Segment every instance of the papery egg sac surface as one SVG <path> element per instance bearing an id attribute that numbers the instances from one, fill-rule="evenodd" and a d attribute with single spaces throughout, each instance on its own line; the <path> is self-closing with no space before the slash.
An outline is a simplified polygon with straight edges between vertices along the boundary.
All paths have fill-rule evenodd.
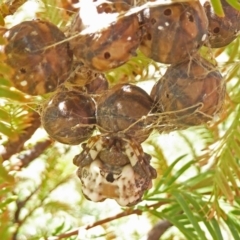
<path id="1" fill-rule="evenodd" d="M 137 86 L 130 84 L 117 84 L 100 97 L 97 102 L 97 114 L 96 112 L 97 121 L 100 131 L 105 132 L 117 132 L 122 131 L 128 135 L 133 136 L 141 142 L 145 140 L 149 135 L 151 131 L 148 127 L 149 121 L 147 120 L 147 116 L 150 112 L 153 104 L 152 100 L 148 94 L 144 90 Z"/>
<path id="2" fill-rule="evenodd" d="M 136 55 L 136 51 L 139 45 L 141 37 L 141 29 L 137 14 L 130 14 L 132 15 L 118 17 L 117 13 L 123 13 L 130 9 L 130 6 L 124 2 L 105 2 L 95 7 L 95 12 L 91 16 L 94 21 L 89 23 L 86 27 L 83 22 L 83 13 L 85 12 L 82 7 L 73 20 L 69 36 L 71 37 L 70 44 L 76 58 L 81 61 L 87 66 L 95 70 L 106 71 L 117 67 L 128 61 L 132 56 Z M 90 32 L 79 35 L 83 30 Z"/>
<path id="3" fill-rule="evenodd" d="M 64 82 L 68 75 L 72 64 L 72 53 L 70 50 L 68 42 L 64 41 L 66 38 L 63 32 L 55 25 L 49 22 L 38 20 L 33 20 L 31 21 L 25 21 L 9 29 L 3 36 L 8 41 L 4 49 L 6 56 L 6 63 L 13 68 L 14 72 L 11 78 L 13 85 L 20 90 L 31 95 L 38 95 L 54 91 L 58 85 Z"/>
<path id="4" fill-rule="evenodd" d="M 144 12 L 145 32 L 139 48 L 143 54 L 155 61 L 168 64 L 178 63 L 186 59 L 198 50 L 201 45 L 203 44 L 207 37 L 208 21 L 202 5 L 197 0 L 192 2 L 186 2 L 154 7 Z"/>
<path id="5" fill-rule="evenodd" d="M 41 118 L 43 127 L 50 136 L 57 141 L 65 144 L 76 145 L 88 139 L 92 134 L 95 127 L 96 120 L 95 117 L 95 103 L 93 99 L 89 96 L 82 93 L 77 92 L 73 91 L 67 91 L 65 92 L 57 92 L 48 102 L 43 105 L 43 109 L 41 114 Z"/>
<path id="6" fill-rule="evenodd" d="M 215 14 L 210 2 L 206 1 L 204 4 L 204 8 L 209 21 L 208 34 L 208 40 L 205 45 L 212 47 L 210 48 L 218 48 L 226 46 L 230 43 L 235 39 L 236 39 L 239 34 L 240 28 L 240 11 L 234 8 L 230 5 L 225 0 L 221 0 L 221 2 L 225 16 L 224 17 L 220 17 Z"/>
<path id="7" fill-rule="evenodd" d="M 198 58 L 190 60 L 174 65 L 170 66 L 164 75 L 155 85 L 152 90 L 151 95 L 154 101 L 156 112 L 162 113 L 169 112 L 171 120 L 174 120 L 181 125 L 188 127 L 205 123 L 213 119 L 213 117 L 221 111 L 224 101 L 226 86 L 225 82 L 220 72 L 209 62 L 199 57 Z"/>
<path id="8" fill-rule="evenodd" d="M 81 91 L 91 94 L 92 97 L 97 98 L 101 92 L 107 90 L 109 86 L 108 81 L 106 77 L 103 73 L 96 71 L 94 71 L 83 65 L 74 64 L 73 71 L 70 77 L 66 80 L 65 85 L 74 90 L 78 89 Z"/>

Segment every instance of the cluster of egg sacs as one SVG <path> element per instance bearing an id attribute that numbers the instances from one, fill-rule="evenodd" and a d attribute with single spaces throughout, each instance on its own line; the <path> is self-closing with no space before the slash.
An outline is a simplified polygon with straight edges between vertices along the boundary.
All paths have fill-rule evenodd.
<path id="1" fill-rule="evenodd" d="M 205 3 L 204 7 L 197 1 L 150 7 L 135 12 L 130 0 L 102 2 L 86 0 L 81 0 L 82 6 L 73 19 L 67 36 L 53 24 L 42 20 L 25 21 L 4 32 L 3 36 L 7 41 L 4 50 L 6 54 L 5 63 L 13 68 L 11 79 L 14 86 L 27 94 L 36 95 L 53 92 L 50 98 L 43 104 L 41 112 L 42 125 L 51 137 L 62 144 L 77 145 L 90 138 L 96 129 L 102 134 L 118 134 L 131 142 L 131 138 L 140 145 L 149 135 L 153 129 L 161 130 L 161 125 L 166 129 L 172 130 L 205 123 L 210 120 L 221 110 L 225 92 L 225 83 L 221 74 L 218 69 L 199 55 L 198 50 L 204 43 L 207 47 L 216 48 L 226 46 L 237 37 L 240 26 L 240 13 L 222 0 L 225 17 L 221 18 L 215 15 L 209 3 Z M 116 85 L 109 87 L 104 72 L 118 67 L 127 62 L 131 57 L 136 55 L 137 50 L 157 62 L 171 64 L 162 78 L 155 83 L 150 95 L 139 87 L 130 83 Z M 143 190 L 137 195 L 142 196 Z M 161 118 L 162 113 L 167 117 Z M 133 176 L 138 176 L 134 171 Z M 105 181 L 102 176 L 100 181 Z M 80 162 L 79 169 L 82 167 Z"/>
<path id="2" fill-rule="evenodd" d="M 111 132 L 122 131 L 129 128 L 126 132 L 137 136 L 136 132 L 145 127 L 148 123 L 141 121 L 134 125 L 141 117 L 153 113 L 169 113 L 170 119 L 177 124 L 189 126 L 201 124 L 211 120 L 213 116 L 219 112 L 222 106 L 225 89 L 224 82 L 220 73 L 213 65 L 198 55 L 197 51 L 203 44 L 213 48 L 226 46 L 237 37 L 240 26 L 240 13 L 222 0 L 225 17 L 221 18 L 215 15 L 208 1 L 203 6 L 197 1 L 178 3 L 147 8 L 142 11 L 123 15 L 133 8 L 129 5 L 130 1 L 114 1 L 98 4 L 97 1 L 88 6 L 82 7 L 73 20 L 67 38 L 53 23 L 37 20 L 23 22 L 6 31 L 4 35 L 8 41 L 5 50 L 7 57 L 5 62 L 15 69 L 12 80 L 15 87 L 29 94 L 34 95 L 55 91 L 68 78 L 73 69 L 73 58 L 78 62 L 82 63 L 84 68 L 91 72 L 98 72 L 85 79 L 71 81 L 77 85 L 89 84 L 93 80 L 106 78 L 101 73 L 115 68 L 125 63 L 140 50 L 143 54 L 157 62 L 171 64 L 165 74 L 154 86 L 150 97 L 138 87 L 130 84 L 125 86 L 117 85 L 102 94 L 103 97 L 91 98 L 88 91 L 80 93 L 73 88 L 71 92 L 61 87 L 44 107 L 43 115 L 43 125 L 47 131 L 54 139 L 67 144 L 77 144 L 90 137 L 96 124 L 105 132 Z M 94 15 L 87 18 L 89 6 L 96 6 Z M 140 142 L 147 138 L 142 136 Z M 90 94 L 96 94 L 93 89 Z M 142 135 L 147 135 L 144 131 Z"/>

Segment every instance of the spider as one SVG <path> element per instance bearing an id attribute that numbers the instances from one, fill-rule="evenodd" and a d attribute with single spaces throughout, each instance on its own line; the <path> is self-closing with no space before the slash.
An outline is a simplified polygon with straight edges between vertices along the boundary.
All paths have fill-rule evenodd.
<path id="1" fill-rule="evenodd" d="M 107 198 L 115 199 L 120 206 L 131 206 L 136 204 L 142 200 L 142 197 L 145 191 L 151 188 L 152 184 L 152 179 L 156 179 L 157 175 L 156 171 L 150 164 L 151 156 L 144 152 L 140 144 L 132 138 L 125 135 L 122 136 L 117 133 L 110 133 L 112 134 L 97 135 L 90 138 L 87 143 L 82 144 L 83 150 L 80 154 L 75 156 L 73 160 L 73 163 L 78 166 L 77 174 L 81 181 L 82 185 L 82 191 L 85 197 L 90 200 L 96 202 L 103 201 Z"/>

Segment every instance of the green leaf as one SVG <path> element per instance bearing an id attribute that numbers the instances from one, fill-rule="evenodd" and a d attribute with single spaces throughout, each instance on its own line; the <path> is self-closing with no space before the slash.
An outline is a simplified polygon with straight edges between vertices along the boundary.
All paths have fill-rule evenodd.
<path id="1" fill-rule="evenodd" d="M 178 157 L 168 168 L 165 172 L 161 178 L 157 183 L 155 186 L 154 191 L 151 192 L 149 191 L 148 197 L 152 196 L 158 193 L 163 192 L 166 190 L 166 186 L 170 187 L 169 186 L 169 184 L 172 184 L 179 176 L 179 174 L 175 176 L 171 176 L 172 171 L 178 162 L 183 159 L 186 155 L 185 155 Z M 180 171 L 181 173 L 181 170 Z M 163 189 L 160 189 L 161 188 Z"/>
<path id="2" fill-rule="evenodd" d="M 52 235 L 58 235 L 59 234 L 65 229 L 65 232 L 66 231 L 70 229 L 66 229 L 65 228 L 65 223 L 63 220 L 62 223 L 54 229 L 54 233 L 53 231 Z"/>
<path id="3" fill-rule="evenodd" d="M 9 99 L 20 102 L 26 102 L 28 101 L 28 97 L 27 99 L 26 95 L 19 91 L 14 88 L 9 88 L 5 86 L 1 85 L 0 86 L 0 98 L 4 98 Z"/>
<path id="4" fill-rule="evenodd" d="M 219 188 L 223 194 L 227 197 L 230 202 L 233 202 L 234 198 L 234 196 L 230 187 L 228 183 L 228 181 L 226 177 L 226 174 L 225 176 L 221 169 L 217 169 L 215 175 L 215 183 Z"/>
<path id="5" fill-rule="evenodd" d="M 2 180 L 6 183 L 14 183 L 14 177 L 8 173 L 8 171 L 4 168 L 2 164 L 0 164 L 0 180 Z M 0 155 L 0 159 L 1 161 L 1 157 Z"/>
<path id="6" fill-rule="evenodd" d="M 208 205 L 207 203 L 200 200 L 201 201 L 197 201 L 198 198 L 202 196 L 190 196 L 190 194 L 181 192 L 183 193 L 182 194 L 187 203 L 190 203 L 194 208 L 194 212 L 195 212 L 200 215 L 202 215 L 201 218 L 204 224 L 207 228 L 212 237 L 212 239 L 217 240 L 224 240 L 219 227 L 217 228 L 219 229 L 215 229 L 215 224 L 213 224 L 213 219 L 210 220 L 210 221 L 206 218 L 208 210 Z M 218 224 L 217 225 L 218 227 Z"/>
<path id="7" fill-rule="evenodd" d="M 176 172 L 174 174 L 171 178 L 168 179 L 168 181 L 166 181 L 165 185 L 168 187 L 172 185 L 181 175 L 193 165 L 194 161 L 190 161 L 184 165 Z"/>
<path id="8" fill-rule="evenodd" d="M 199 239 L 197 235 L 195 233 L 195 229 L 190 226 L 188 221 L 186 224 L 185 224 L 181 222 L 176 219 L 175 218 L 174 216 L 162 215 L 167 219 L 183 233 L 186 238 L 190 240 L 193 239 Z M 184 226 L 185 225 L 187 226 Z"/>
<path id="9" fill-rule="evenodd" d="M 217 220 L 213 218 L 210 220 L 214 228 L 215 232 L 216 236 L 217 234 L 217 239 L 221 239 L 224 240 L 223 236 L 222 235 L 220 227 L 219 222 L 215 221 Z"/>
<path id="10" fill-rule="evenodd" d="M 3 202 L 3 199 L 0 203 L 0 209 L 2 209 L 8 205 L 10 203 L 16 201 L 16 199 L 19 197 L 15 196 L 10 196 L 12 197 L 9 197 L 5 200 Z"/>
<path id="11" fill-rule="evenodd" d="M 9 88 L 8 86 L 0 85 L 0 98 L 3 98 L 14 101 L 26 104 L 26 103 L 31 104 L 37 104 L 42 102 L 43 101 L 42 97 L 38 96 L 32 96 L 25 94 L 22 92 L 18 90 L 13 87 L 11 87 Z"/>
<path id="12" fill-rule="evenodd" d="M 186 214 L 189 220 L 193 226 L 196 231 L 197 231 L 199 237 L 203 240 L 207 240 L 207 239 L 204 233 L 200 227 L 196 218 L 193 214 L 193 213 L 192 209 L 190 209 L 184 198 L 181 193 L 180 193 L 176 191 L 171 192 L 176 199 L 178 203 L 179 203 L 183 210 Z"/>
<path id="13" fill-rule="evenodd" d="M 0 108 L 0 121 L 9 122 L 10 120 L 8 112 L 3 109 Z"/>
<path id="14" fill-rule="evenodd" d="M 235 0 L 226 0 L 232 7 L 239 11 L 240 11 L 240 5 L 239 1 Z"/>
<path id="15" fill-rule="evenodd" d="M 240 233 L 239 235 L 240 231 L 239 233 L 240 228 L 239 224 L 239 220 L 235 221 L 232 219 L 231 215 L 228 215 L 226 219 L 224 219 L 225 222 L 229 228 L 231 232 L 234 239 L 235 240 L 240 240 Z"/>
<path id="16" fill-rule="evenodd" d="M 48 202 L 44 204 L 44 208 L 46 212 L 52 212 L 50 213 L 54 214 L 60 211 L 69 212 L 73 211 L 73 209 L 69 204 L 62 201 L 57 201 L 51 200 L 53 201 L 48 201 Z"/>
<path id="17" fill-rule="evenodd" d="M 16 139 L 18 136 L 18 135 L 15 131 L 14 133 L 13 129 L 9 126 L 10 125 L 2 122 L 0 122 L 0 133 L 1 133 L 8 137 L 12 139 Z"/>
<path id="18" fill-rule="evenodd" d="M 210 0 L 211 3 L 214 11 L 219 17 L 224 17 L 225 15 L 223 10 L 222 5 L 220 0 Z"/>
<path id="19" fill-rule="evenodd" d="M 198 175 L 193 177 L 189 179 L 185 182 L 183 184 L 188 188 L 190 188 L 190 190 L 195 190 L 195 191 L 204 193 L 206 191 L 211 191 L 213 187 L 213 177 L 214 171 L 212 170 L 210 170 L 199 174 Z"/>
<path id="20" fill-rule="evenodd" d="M 0 25 L 3 26 L 5 25 L 5 23 L 3 15 L 0 13 Z M 3 41 L 1 39 L 3 38 L 0 38 L 0 42 L 1 46 Z"/>
<path id="21" fill-rule="evenodd" d="M 156 216 L 162 219 L 166 219 L 179 229 L 179 231 L 181 231 L 187 239 L 191 240 L 194 239 L 199 239 L 196 234 L 194 229 L 189 225 L 189 221 L 188 220 L 185 224 L 183 221 L 179 221 L 179 219 L 175 217 L 181 217 L 179 213 L 179 216 L 176 211 L 174 215 L 168 212 L 164 211 L 161 212 L 161 213 L 154 210 L 149 211 Z M 180 210 L 179 207 L 178 209 Z"/>
<path id="22" fill-rule="evenodd" d="M 8 87 L 12 86 L 11 82 L 8 80 L 4 78 L 0 77 L 0 85 L 8 86 Z"/>
<path id="23" fill-rule="evenodd" d="M 120 83 L 125 82 L 135 82 L 147 80 L 151 79 L 155 79 L 159 69 L 159 63 L 154 62 L 152 59 L 145 57 L 139 50 L 136 57 L 133 57 L 128 61 L 124 64 L 112 70 L 106 72 L 106 76 L 109 82 L 112 84 Z"/>

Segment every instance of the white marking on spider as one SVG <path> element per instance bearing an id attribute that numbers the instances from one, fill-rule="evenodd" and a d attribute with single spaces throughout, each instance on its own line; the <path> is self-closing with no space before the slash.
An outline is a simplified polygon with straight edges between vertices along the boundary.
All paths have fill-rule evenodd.
<path id="1" fill-rule="evenodd" d="M 129 160 L 132 166 L 135 166 L 137 164 L 138 160 L 138 158 L 134 150 L 130 144 L 128 143 L 127 143 L 125 148 L 125 152 L 128 157 Z"/>
<path id="2" fill-rule="evenodd" d="M 112 182 L 108 182 L 104 176 L 100 173 L 103 166 L 100 160 L 95 160 L 88 166 L 83 168 L 82 171 L 86 171 L 89 173 L 86 177 L 82 177 L 81 179 L 83 183 L 82 190 L 85 195 L 90 199 L 95 202 L 97 202 L 109 198 L 115 199 L 119 205 L 123 206 L 127 206 L 127 205 L 135 202 L 141 197 L 142 193 L 141 185 L 136 187 L 135 178 L 135 174 L 133 169 L 131 165 L 129 164 L 123 167 L 121 173 L 120 177 Z"/>
<path id="3" fill-rule="evenodd" d="M 92 160 L 95 160 L 99 152 L 95 150 L 91 149 L 89 152 L 90 155 Z"/>
<path id="4" fill-rule="evenodd" d="M 98 154 L 103 148 L 103 142 L 101 138 L 99 138 L 99 139 L 91 141 L 87 144 L 87 148 L 91 149 L 89 151 L 90 157 L 91 155 L 92 160 L 95 160 Z"/>

